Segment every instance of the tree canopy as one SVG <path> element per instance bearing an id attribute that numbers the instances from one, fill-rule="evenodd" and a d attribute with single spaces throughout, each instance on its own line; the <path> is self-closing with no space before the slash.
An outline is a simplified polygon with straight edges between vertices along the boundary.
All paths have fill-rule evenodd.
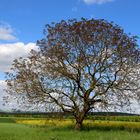
<path id="1" fill-rule="evenodd" d="M 58 23 L 53 23 L 50 25 L 46 25 L 44 31 L 45 38 L 36 42 L 39 47 L 39 51 L 32 50 L 28 58 L 21 58 L 14 60 L 11 72 L 7 73 L 7 82 L 8 88 L 7 92 L 11 94 L 19 94 L 23 97 L 27 97 L 30 102 L 37 103 L 45 103 L 56 107 L 62 111 L 72 113 L 76 120 L 76 128 L 79 130 L 87 113 L 91 110 L 100 107 L 104 108 L 109 107 L 115 107 L 119 106 L 121 107 L 129 105 L 133 99 L 137 99 L 139 101 L 140 97 L 139 90 L 139 73 L 138 69 L 139 65 L 140 52 L 137 43 L 136 36 L 132 36 L 125 33 L 122 28 L 115 24 L 101 19 L 94 19 L 88 20 L 83 18 L 79 21 L 73 19 L 66 21 L 63 20 Z"/>

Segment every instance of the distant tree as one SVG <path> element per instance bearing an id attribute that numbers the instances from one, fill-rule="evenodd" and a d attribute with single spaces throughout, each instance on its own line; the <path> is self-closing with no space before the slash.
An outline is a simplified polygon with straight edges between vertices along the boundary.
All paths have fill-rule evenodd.
<path id="1" fill-rule="evenodd" d="M 139 101 L 140 97 L 138 79 L 139 81 L 139 73 L 138 69 L 139 65 L 140 52 L 138 48 L 136 36 L 127 35 L 118 25 L 108 22 L 105 20 L 97 20 L 93 19 L 89 20 L 82 18 L 79 22 L 75 19 L 65 21 L 63 20 L 59 23 L 53 23 L 50 25 L 46 25 L 44 30 L 45 38 L 37 42 L 41 49 L 37 52 L 32 50 L 30 55 L 27 59 L 21 58 L 14 60 L 11 73 L 7 73 L 7 81 L 8 88 L 7 92 L 13 95 L 17 94 L 28 98 L 29 102 L 36 103 L 46 103 L 51 105 L 52 109 L 57 107 L 60 111 L 69 112 L 74 115 L 76 122 L 75 128 L 80 130 L 85 117 L 90 110 L 100 107 L 104 108 L 109 107 L 115 107 L 119 106 L 121 107 L 129 105 L 133 99 L 137 99 Z"/>

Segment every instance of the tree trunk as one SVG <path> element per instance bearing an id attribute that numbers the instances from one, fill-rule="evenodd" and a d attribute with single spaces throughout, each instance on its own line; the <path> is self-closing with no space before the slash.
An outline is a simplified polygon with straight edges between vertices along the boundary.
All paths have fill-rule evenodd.
<path id="1" fill-rule="evenodd" d="M 86 115 L 89 110 L 89 105 L 86 105 L 85 103 L 84 108 L 81 112 L 79 111 L 77 111 L 75 115 L 74 114 L 76 122 L 75 129 L 76 130 L 81 130 L 83 124 L 83 120 L 84 120 Z"/>
<path id="2" fill-rule="evenodd" d="M 75 130 L 81 130 L 83 122 L 83 121 L 85 117 L 84 113 L 80 113 L 80 115 L 75 116 L 76 123 L 75 126 Z"/>
<path id="3" fill-rule="evenodd" d="M 75 129 L 76 130 L 81 130 L 82 126 L 82 123 L 83 121 L 79 122 L 76 122 Z"/>

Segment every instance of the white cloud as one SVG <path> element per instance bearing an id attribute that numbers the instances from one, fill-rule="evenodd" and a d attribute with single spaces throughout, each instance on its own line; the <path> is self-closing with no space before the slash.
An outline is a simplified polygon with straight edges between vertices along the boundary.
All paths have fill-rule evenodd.
<path id="1" fill-rule="evenodd" d="M 45 104 L 41 104 L 39 105 L 40 104 L 35 105 L 36 104 L 32 105 L 27 103 L 29 102 L 26 102 L 26 98 L 24 101 L 19 99 L 20 98 L 14 98 L 17 96 L 13 95 L 10 95 L 7 93 L 6 92 L 4 89 L 7 89 L 6 82 L 4 80 L 0 80 L 0 111 L 12 111 L 13 109 L 25 111 L 46 111 L 46 106 L 43 105 Z M 25 100 L 26 104 L 22 102 L 24 102 Z M 29 107 L 28 105 L 30 105 L 30 109 Z M 38 105 L 38 107 L 36 106 Z M 5 99 L 7 100 L 4 100 Z"/>
<path id="2" fill-rule="evenodd" d="M 18 58 L 19 57 L 27 57 L 27 56 L 29 53 L 31 49 L 37 49 L 37 45 L 36 47 L 35 43 L 31 43 L 25 44 L 21 42 L 16 42 L 18 43 L 4 44 L 0 44 L 0 72 L 8 71 L 11 66 L 12 63 L 14 59 Z"/>
<path id="3" fill-rule="evenodd" d="M 6 84 L 3 80 L 0 80 L 0 110 L 3 109 L 3 103 L 4 105 L 3 97 L 5 93 L 4 93 L 3 89 L 5 88 Z"/>
<path id="4" fill-rule="evenodd" d="M 12 41 L 17 39 L 16 38 L 13 33 L 13 30 L 10 25 L 9 25 L 5 23 L 0 23 L 0 40 L 8 41 Z"/>
<path id="5" fill-rule="evenodd" d="M 14 108 L 18 108 L 18 104 L 17 103 L 12 96 L 10 96 L 10 100 L 8 100 L 9 102 L 4 101 L 3 98 L 8 96 L 8 95 L 5 91 L 4 89 L 6 89 L 6 82 L 4 80 L 0 80 L 0 111 L 10 111 Z"/>
<path id="6" fill-rule="evenodd" d="M 115 0 L 83 0 L 86 4 L 90 5 L 91 4 L 102 4 L 114 1 Z"/>
<path id="7" fill-rule="evenodd" d="M 27 57 L 29 53 L 32 50 L 30 49 L 34 49 L 37 50 L 38 46 L 37 48 L 36 44 L 31 42 L 32 43 L 25 44 L 22 42 L 18 42 L 16 43 L 0 44 L 0 72 L 9 71 L 9 70 L 14 59 L 18 58 L 19 57 Z M 3 97 L 8 95 L 6 93 L 3 89 L 6 89 L 6 84 L 4 80 L 0 80 L 0 110 L 12 110 L 10 109 L 15 108 L 17 107 L 17 103 L 14 99 L 13 100 L 11 96 L 11 99 L 12 101 L 8 103 L 6 103 L 3 101 Z"/>
<path id="8" fill-rule="evenodd" d="M 5 88 L 6 84 L 4 80 L 0 80 L 0 95 L 3 95 L 3 91 L 2 93 L 4 86 Z M 0 100 L 1 102 L 1 98 Z"/>

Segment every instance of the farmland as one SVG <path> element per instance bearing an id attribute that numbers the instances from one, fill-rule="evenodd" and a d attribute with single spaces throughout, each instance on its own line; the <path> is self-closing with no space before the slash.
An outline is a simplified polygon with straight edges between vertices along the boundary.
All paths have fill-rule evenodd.
<path id="1" fill-rule="evenodd" d="M 75 121 L 71 118 L 44 118 L 24 117 L 11 117 L 7 116 L 9 117 L 0 117 L 0 140 L 53 140 L 104 140 L 139 140 L 140 138 L 140 120 L 139 116 L 106 116 L 95 116 L 92 118 L 90 117 L 85 120 L 84 123 L 83 129 L 81 131 L 77 131 L 73 129 Z"/>

